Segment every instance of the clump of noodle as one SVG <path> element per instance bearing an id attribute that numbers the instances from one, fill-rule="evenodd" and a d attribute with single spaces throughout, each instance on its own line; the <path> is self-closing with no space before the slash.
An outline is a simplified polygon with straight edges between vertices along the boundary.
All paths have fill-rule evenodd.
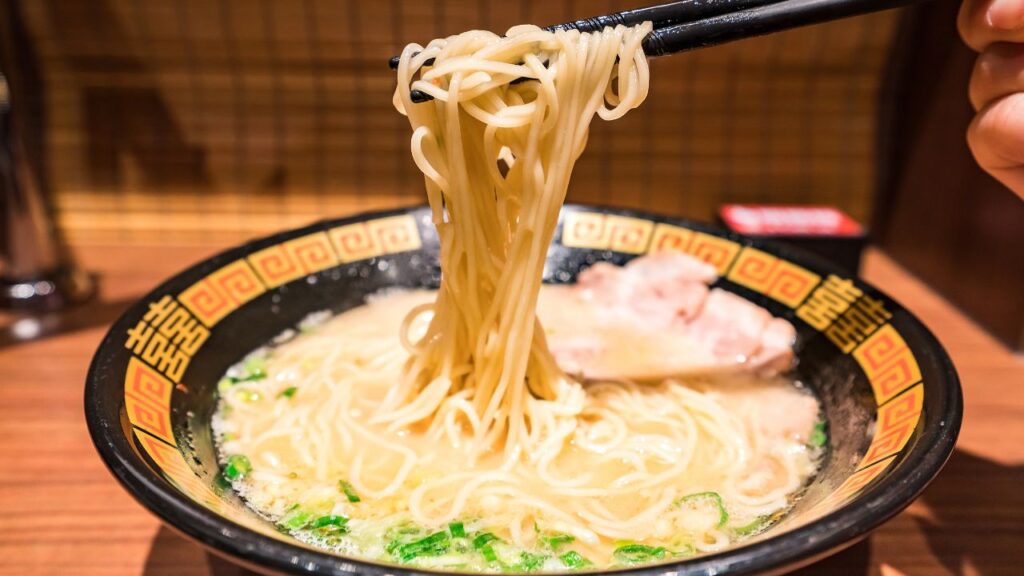
<path id="1" fill-rule="evenodd" d="M 651 27 L 646 24 L 630 28 L 620 26 L 585 35 L 575 31 L 548 32 L 532 26 L 517 26 L 500 38 L 488 32 L 474 31 L 431 42 L 425 47 L 410 44 L 402 53 L 398 73 L 395 107 L 407 114 L 413 128 L 412 157 L 425 176 L 428 198 L 441 242 L 442 281 L 427 332 L 416 343 L 404 338 L 411 355 L 401 383 L 375 413 L 374 421 L 398 430 L 420 421 L 431 421 L 432 432 L 456 439 L 460 426 L 472 432 L 466 445 L 479 454 L 503 440 L 508 457 L 535 453 L 542 437 L 550 445 L 566 432 L 562 419 L 574 413 L 547 405 L 566 395 L 578 396 L 552 358 L 535 314 L 545 257 L 566 192 L 573 165 L 584 149 L 593 114 L 611 121 L 639 105 L 647 95 L 648 67 L 640 43 Z M 433 95 L 433 103 L 412 104 L 408 87 Z M 435 59 L 432 67 L 422 66 L 429 57 Z M 512 83 L 522 77 L 533 81 Z"/>
<path id="2" fill-rule="evenodd" d="M 699 551 L 721 550 L 732 539 L 728 527 L 705 526 L 692 535 L 678 498 L 711 489 L 721 494 L 736 527 L 783 509 L 810 470 L 807 455 L 758 428 L 756 406 L 726 402 L 693 383 L 666 381 L 654 386 L 623 382 L 589 383 L 586 390 L 563 376 L 549 353 L 535 314 L 543 266 L 573 165 L 584 147 L 592 115 L 613 120 L 639 104 L 646 95 L 648 76 L 640 42 L 649 27 L 607 29 L 601 33 L 549 32 L 528 26 L 514 28 L 503 38 L 475 31 L 404 49 L 395 104 L 410 116 L 413 158 L 425 175 L 428 197 L 441 242 L 442 284 L 433 302 L 423 294 L 391 301 L 406 318 L 340 317 L 275 349 L 268 362 L 268 381 L 238 384 L 263 394 L 255 403 L 229 391 L 213 423 L 225 454 L 247 454 L 254 466 L 242 493 L 256 509 L 275 517 L 292 505 L 333 499 L 335 511 L 349 517 L 353 534 L 407 520 L 433 527 L 468 518 L 480 518 L 514 544 L 527 547 L 535 542 L 534 524 L 576 536 L 586 557 L 607 559 L 617 539 L 643 540 L 687 535 Z M 358 506 L 337 498 L 337 480 L 344 478 L 364 497 Z M 411 104 L 406 85 L 434 95 L 433 103 Z M 279 393 L 292 385 L 299 391 L 289 398 Z M 488 454 L 487 449 L 504 442 L 504 452 Z M 536 81 L 511 83 L 522 76 Z"/>

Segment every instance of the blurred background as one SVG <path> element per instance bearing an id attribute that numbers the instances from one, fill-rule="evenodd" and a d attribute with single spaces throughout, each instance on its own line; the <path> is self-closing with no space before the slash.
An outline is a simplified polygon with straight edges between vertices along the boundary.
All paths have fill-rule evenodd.
<path id="1" fill-rule="evenodd" d="M 520 22 L 547 24 L 643 5 L 635 1 L 337 0 L 10 0 L 2 2 L 3 69 L 10 83 L 14 125 L 63 237 L 70 246 L 196 244 L 227 245 L 315 220 L 365 210 L 423 203 L 422 182 L 408 154 L 409 126 L 390 104 L 395 79 L 385 62 L 404 45 L 477 27 L 500 31 Z M 872 240 L 977 317 L 1004 340 L 1018 346 L 1024 339 L 1024 258 L 1009 246 L 1024 246 L 1024 205 L 973 166 L 962 135 L 970 116 L 965 87 L 973 57 L 959 43 L 952 25 L 958 2 L 940 0 L 912 12 L 891 11 L 651 61 L 652 83 L 649 102 L 614 125 L 595 120 L 588 150 L 577 165 L 569 201 L 629 207 L 709 221 L 724 202 L 834 205 L 871 228 Z"/>

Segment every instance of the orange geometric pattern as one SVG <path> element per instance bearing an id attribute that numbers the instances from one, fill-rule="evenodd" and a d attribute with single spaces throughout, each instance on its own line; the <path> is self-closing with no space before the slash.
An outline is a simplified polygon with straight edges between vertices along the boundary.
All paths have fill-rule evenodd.
<path id="1" fill-rule="evenodd" d="M 715 267 L 719 275 L 724 275 L 740 250 L 740 245 L 732 241 L 712 235 L 680 227 L 660 223 L 655 226 L 648 252 L 655 252 L 665 250 L 677 250 L 691 255 Z"/>
<path id="2" fill-rule="evenodd" d="M 830 509 L 855 495 L 877 477 L 891 464 L 895 457 L 893 456 L 886 460 L 882 460 L 865 467 L 861 467 L 850 476 L 836 489 L 827 497 L 815 505 L 814 509 Z"/>
<path id="3" fill-rule="evenodd" d="M 188 465 L 180 451 L 175 447 L 164 443 L 136 429 L 135 435 L 143 449 L 158 467 L 168 481 L 193 500 L 214 511 L 220 511 L 222 499 L 215 493 L 193 471 Z"/>
<path id="4" fill-rule="evenodd" d="M 830 274 L 814 291 L 810 297 L 797 309 L 796 316 L 801 319 L 820 332 L 826 330 L 840 315 L 848 310 L 852 303 L 862 296 L 863 292 L 849 279 Z"/>
<path id="5" fill-rule="evenodd" d="M 264 283 L 270 288 L 274 288 L 290 281 L 337 265 L 338 259 L 325 232 L 319 232 L 280 244 L 272 246 L 252 254 L 247 259 Z"/>
<path id="6" fill-rule="evenodd" d="M 879 408 L 873 440 L 865 454 L 862 463 L 872 463 L 883 458 L 894 455 L 905 447 L 916 428 L 921 414 L 924 394 L 923 389 L 923 384 L 918 384 L 883 406 Z"/>
<path id="7" fill-rule="evenodd" d="M 729 280 L 772 298 L 792 308 L 798 306 L 820 281 L 820 276 L 794 264 L 753 248 L 747 246 L 740 253 L 728 276 Z"/>
<path id="8" fill-rule="evenodd" d="M 595 249 L 606 249 L 624 253 L 639 254 L 646 251 L 651 238 L 654 225 L 648 220 L 596 213 L 573 212 L 566 215 L 563 226 L 562 246 Z"/>
<path id="9" fill-rule="evenodd" d="M 339 262 L 335 252 L 326 233 L 319 232 L 285 242 L 285 249 L 300 265 L 307 274 L 316 272 L 336 266 Z"/>
<path id="10" fill-rule="evenodd" d="M 211 274 L 183 291 L 177 298 L 206 326 L 211 327 L 228 314 L 243 304 L 262 294 L 265 289 L 259 278 L 245 260 L 237 260 Z"/>
<path id="11" fill-rule="evenodd" d="M 410 215 L 400 215 L 366 222 L 362 222 L 333 228 L 327 233 L 342 263 L 348 263 L 388 254 L 392 254 L 419 249 L 422 245 L 415 219 Z"/>
<path id="12" fill-rule="evenodd" d="M 877 330 L 854 350 L 852 355 L 860 365 L 871 384 L 878 405 L 882 405 L 913 384 L 921 380 L 920 370 L 911 352 L 903 339 L 891 324 L 886 324 Z"/>
<path id="13" fill-rule="evenodd" d="M 125 378 L 125 403 L 127 415 L 132 424 L 171 444 L 175 444 L 170 422 L 170 398 L 174 386 L 171 381 L 133 356 L 129 360 Z"/>

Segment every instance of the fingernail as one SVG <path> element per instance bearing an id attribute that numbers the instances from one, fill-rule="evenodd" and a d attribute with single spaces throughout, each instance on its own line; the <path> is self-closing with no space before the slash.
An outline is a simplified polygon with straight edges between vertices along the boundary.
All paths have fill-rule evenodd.
<path id="1" fill-rule="evenodd" d="M 1016 30 L 1024 27 L 1024 1 L 1020 0 L 994 0 L 990 6 L 987 13 L 988 24 L 994 28 L 1004 30 Z"/>

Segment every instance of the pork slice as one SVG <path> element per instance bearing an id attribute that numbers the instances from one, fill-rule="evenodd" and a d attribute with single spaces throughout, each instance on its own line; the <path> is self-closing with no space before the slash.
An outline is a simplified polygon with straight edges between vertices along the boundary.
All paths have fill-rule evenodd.
<path id="1" fill-rule="evenodd" d="M 700 313 L 686 328 L 693 336 L 710 344 L 711 351 L 723 361 L 745 363 L 761 346 L 762 333 L 772 317 L 767 311 L 732 293 L 717 288 L 711 290 Z"/>
<path id="2" fill-rule="evenodd" d="M 686 328 L 694 338 L 702 339 L 710 345 L 710 349 L 720 362 L 744 364 L 748 369 L 765 374 L 772 374 L 784 371 L 792 365 L 792 346 L 795 340 L 795 328 L 786 320 L 774 317 L 765 309 L 732 293 L 716 288 L 711 291 L 700 314 Z"/>
<path id="3" fill-rule="evenodd" d="M 581 273 L 578 279 L 577 286 L 583 297 L 605 307 L 608 315 L 641 319 L 653 328 L 663 328 L 681 320 L 685 322 L 694 317 L 701 307 L 708 292 L 707 286 L 717 278 L 716 270 L 711 266 L 691 256 L 678 252 L 665 251 L 635 259 L 622 268 L 606 263 L 598 263 Z"/>
<path id="4" fill-rule="evenodd" d="M 676 251 L 661 251 L 635 259 L 626 264 L 623 270 L 639 279 L 658 284 L 699 283 L 708 285 L 714 282 L 717 277 L 717 272 L 714 267 L 695 257 Z"/>
<path id="5" fill-rule="evenodd" d="M 713 267 L 691 256 L 677 252 L 661 252 L 632 260 L 624 268 L 600 262 L 581 273 L 575 286 L 567 287 L 547 287 L 547 293 L 559 296 L 545 304 L 542 297 L 540 314 L 546 328 L 549 345 L 559 364 L 568 372 L 592 378 L 658 379 L 675 375 L 707 373 L 724 369 L 743 369 L 768 374 L 784 371 L 791 365 L 795 331 L 789 322 L 775 318 L 766 310 L 730 292 L 707 287 L 718 277 Z"/>
<path id="6" fill-rule="evenodd" d="M 792 324 L 783 318 L 773 318 L 767 325 L 762 334 L 760 349 L 750 358 L 749 365 L 750 369 L 760 374 L 773 375 L 787 371 L 793 366 L 794 358 L 793 348 L 796 338 L 796 331 Z"/>
<path id="7" fill-rule="evenodd" d="M 606 262 L 599 262 L 580 273 L 573 288 L 580 296 L 597 304 L 608 307 L 617 307 L 626 305 L 631 302 L 635 288 L 622 268 Z"/>

